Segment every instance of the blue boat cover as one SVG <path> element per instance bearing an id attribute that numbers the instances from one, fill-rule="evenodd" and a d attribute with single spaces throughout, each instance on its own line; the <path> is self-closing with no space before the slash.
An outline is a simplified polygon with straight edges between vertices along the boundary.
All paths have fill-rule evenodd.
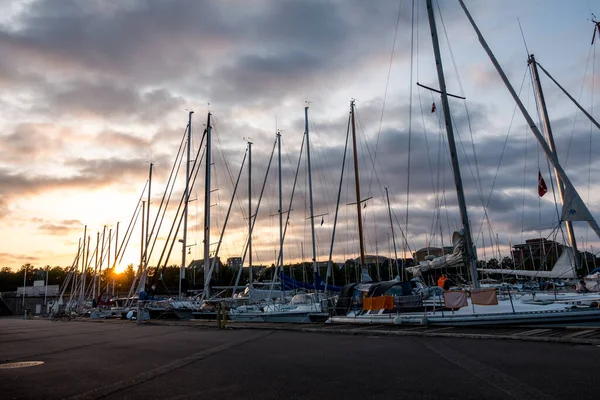
<path id="1" fill-rule="evenodd" d="M 306 289 L 309 290 L 325 290 L 325 281 L 323 281 L 322 277 L 317 273 L 314 274 L 314 284 L 310 284 L 295 280 L 281 271 L 280 274 L 280 279 L 284 290 Z M 339 286 L 327 285 L 327 291 L 340 292 L 342 288 Z"/>

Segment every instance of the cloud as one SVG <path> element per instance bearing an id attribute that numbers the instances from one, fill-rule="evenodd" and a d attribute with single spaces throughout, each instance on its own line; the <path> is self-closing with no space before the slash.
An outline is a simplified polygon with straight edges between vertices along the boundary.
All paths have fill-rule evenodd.
<path id="1" fill-rule="evenodd" d="M 40 257 L 28 255 L 29 254 L 8 253 L 4 252 L 0 254 L 0 264 L 9 265 L 19 264 L 32 263 L 40 261 Z"/>
<path id="2" fill-rule="evenodd" d="M 40 221 L 30 221 L 19 207 L 27 201 L 60 194 L 82 205 L 111 190 L 121 193 L 144 183 L 148 173 L 148 162 L 154 162 L 160 179 L 168 174 L 187 122 L 187 110 L 194 109 L 192 151 L 194 159 L 206 121 L 205 109 L 213 111 L 213 199 L 218 209 L 228 202 L 246 144 L 243 138 L 253 138 L 253 204 L 255 208 L 275 138 L 275 122 L 283 134 L 283 204 L 289 204 L 304 124 L 303 114 L 304 100 L 311 101 L 310 119 L 314 206 L 316 213 L 328 213 L 317 232 L 320 254 L 328 253 L 347 130 L 349 100 L 356 97 L 361 198 L 370 197 L 365 212 L 369 253 L 389 247 L 389 220 L 383 187 L 388 188 L 396 227 L 406 229 L 411 246 L 422 247 L 425 237 L 439 236 L 440 224 L 446 237 L 460 222 L 440 103 L 436 94 L 413 86 L 413 99 L 408 98 L 411 61 L 415 80 L 436 88 L 437 80 L 425 5 L 417 1 L 415 54 L 411 54 L 411 3 L 403 1 L 393 57 L 391 53 L 399 4 L 398 0 L 305 1 L 158 1 L 94 2 L 36 0 L 17 7 L 0 24 L 0 89 L 0 105 L 8 116 L 0 118 L 0 218 L 26 220 L 40 236 L 70 235 L 70 218 L 92 218 L 81 215 L 40 216 Z M 452 43 L 453 59 L 461 73 L 463 94 L 469 99 L 469 114 L 460 100 L 451 101 L 457 148 L 469 211 L 477 231 L 484 217 L 482 201 L 488 210 L 495 231 L 518 232 L 543 224 L 552 225 L 554 205 L 546 198 L 539 202 L 535 192 L 538 168 L 552 182 L 543 155 L 518 114 L 507 138 L 513 105 L 487 59 L 477 58 L 476 39 L 457 5 L 441 3 L 444 22 L 438 26 L 450 93 L 460 89 L 447 52 L 446 33 Z M 550 107 L 559 155 L 579 191 L 586 192 L 589 173 L 600 166 L 590 154 L 598 154 L 598 144 L 590 140 L 588 125 L 580 118 L 576 123 L 549 88 L 546 96 L 558 105 Z M 275 158 L 267 180 L 257 223 L 256 246 L 263 260 L 270 259 L 277 232 L 278 193 Z M 352 156 L 347 155 L 335 249 L 339 256 L 357 252 L 355 208 L 346 204 L 355 202 Z M 304 154 L 298 176 L 288 242 L 290 255 L 310 240 L 300 227 L 306 225 L 308 196 L 306 159 Z M 487 32 L 502 33 L 498 40 L 509 42 L 506 24 L 499 23 L 502 8 L 516 12 L 524 8 L 516 1 L 514 7 L 474 4 L 470 8 Z M 248 185 L 244 169 L 228 234 L 240 242 L 245 234 Z M 525 65 L 518 52 L 500 48 L 499 56 L 510 77 L 521 78 Z M 116 211 L 96 206 L 93 215 L 109 221 Z M 200 172 L 193 195 L 202 198 L 204 175 Z M 200 200 L 191 227 L 202 227 Z M 173 197 L 181 197 L 182 167 Z M 438 113 L 430 113 L 431 101 L 438 103 Z"/>
<path id="3" fill-rule="evenodd" d="M 57 236 L 65 236 L 74 233 L 75 231 L 79 231 L 82 224 L 80 220 L 63 220 L 56 223 L 52 223 L 48 221 L 40 221 L 36 218 L 37 219 L 31 219 L 35 222 L 44 222 L 38 225 L 38 230 L 45 234 Z"/>

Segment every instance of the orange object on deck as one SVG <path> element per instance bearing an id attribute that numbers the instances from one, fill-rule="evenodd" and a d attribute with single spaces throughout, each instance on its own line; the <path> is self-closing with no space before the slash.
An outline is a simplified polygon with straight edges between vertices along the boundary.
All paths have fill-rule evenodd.
<path id="1" fill-rule="evenodd" d="M 448 280 L 449 279 L 442 275 L 439 279 L 438 277 L 437 285 L 442 288 L 445 289 L 446 280 L 447 282 Z"/>

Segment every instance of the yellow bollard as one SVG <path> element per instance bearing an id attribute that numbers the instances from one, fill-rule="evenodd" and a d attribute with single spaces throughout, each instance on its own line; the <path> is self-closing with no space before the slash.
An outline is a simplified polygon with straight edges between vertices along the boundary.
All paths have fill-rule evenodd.
<path id="1" fill-rule="evenodd" d="M 227 320 L 227 309 L 225 303 L 221 303 L 222 315 L 222 329 L 224 329 L 226 328 Z"/>

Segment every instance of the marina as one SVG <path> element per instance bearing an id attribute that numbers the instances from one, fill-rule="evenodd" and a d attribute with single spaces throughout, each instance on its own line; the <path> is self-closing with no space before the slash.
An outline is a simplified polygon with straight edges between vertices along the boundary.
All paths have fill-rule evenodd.
<path id="1" fill-rule="evenodd" d="M 109 6 L 104 3 L 50 12 L 43 0 L 25 5 L 0 22 L 0 46 L 9 56 L 0 67 L 0 85 L 11 84 L 0 102 L 15 118 L 0 121 L 0 194 L 0 220 L 4 225 L 0 259 L 0 399 L 413 399 L 551 399 L 599 397 L 595 373 L 600 352 L 600 227 L 595 218 L 599 209 L 597 121 L 594 114 L 596 40 L 600 42 L 600 24 L 588 3 L 587 31 L 579 27 L 581 15 L 559 3 L 547 9 L 566 25 L 529 18 L 526 26 L 504 22 L 518 13 L 537 15 L 536 7 L 513 0 L 512 6 L 470 1 L 423 0 L 408 2 L 218 2 L 159 5 L 151 2 Z M 593 32 L 587 60 L 576 44 Z"/>

